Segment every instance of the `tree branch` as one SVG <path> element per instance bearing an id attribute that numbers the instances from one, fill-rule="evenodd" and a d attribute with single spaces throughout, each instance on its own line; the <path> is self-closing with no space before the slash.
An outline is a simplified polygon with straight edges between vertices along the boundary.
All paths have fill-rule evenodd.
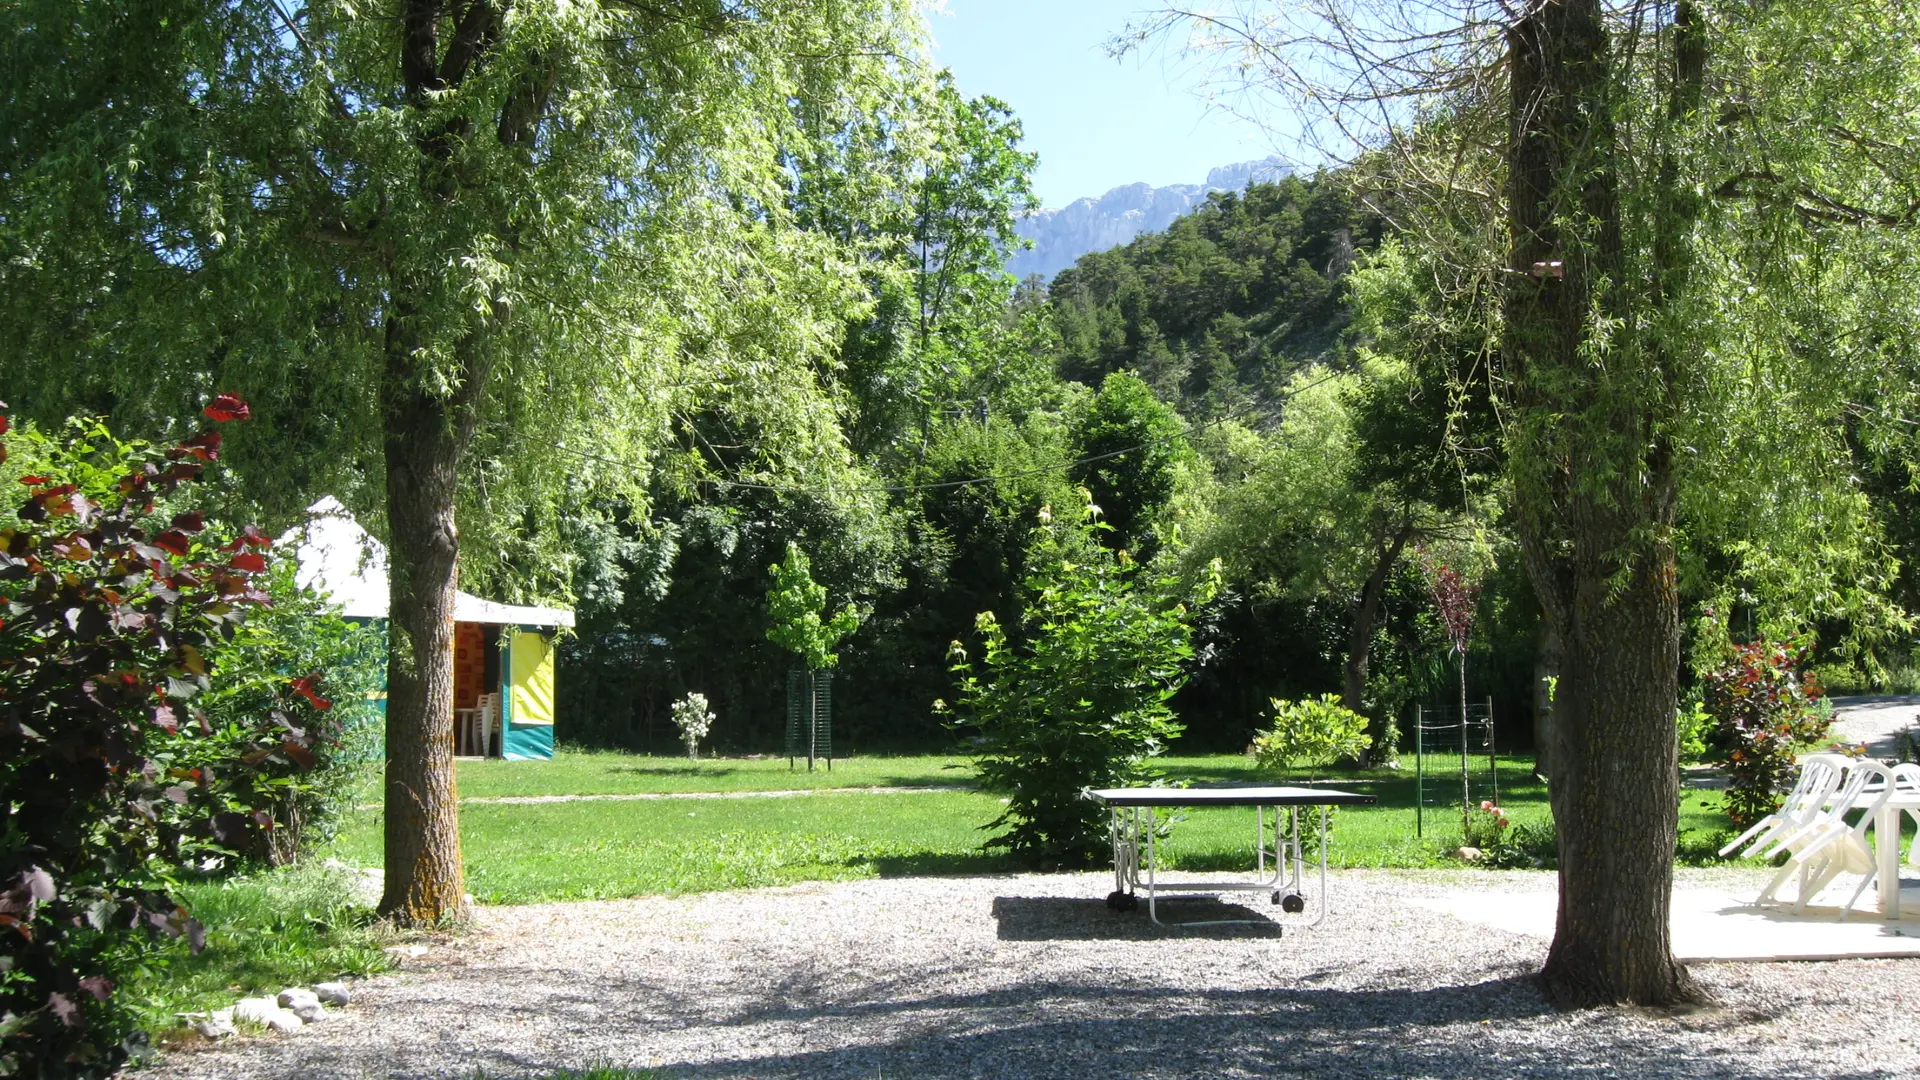
<path id="1" fill-rule="evenodd" d="M 1715 189 L 1715 196 L 1722 198 L 1747 199 L 1757 203 L 1788 202 L 1796 213 L 1810 220 L 1857 226 L 1874 225 L 1891 228 L 1910 228 L 1920 221 L 1920 200 L 1910 201 L 1904 209 L 1898 212 L 1858 206 L 1822 192 L 1810 185 L 1789 183 L 1770 170 L 1744 170 L 1730 177 Z"/>

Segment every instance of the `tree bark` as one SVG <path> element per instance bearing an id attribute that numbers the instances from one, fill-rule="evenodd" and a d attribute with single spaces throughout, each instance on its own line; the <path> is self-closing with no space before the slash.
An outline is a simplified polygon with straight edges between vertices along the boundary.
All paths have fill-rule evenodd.
<path id="1" fill-rule="evenodd" d="M 432 924 L 464 912 L 463 874 L 457 827 L 451 718 L 453 714 L 453 612 L 458 541 L 452 514 L 459 457 L 440 409 L 409 385 L 398 403 L 390 390 L 386 443 L 388 514 L 391 529 L 385 841 L 385 886 L 379 912 L 408 925 Z"/>
<path id="2" fill-rule="evenodd" d="M 1602 319 L 1618 319 L 1629 288 L 1617 187 L 1608 37 L 1599 0 L 1535 0 L 1509 31 L 1511 83 L 1509 165 L 1510 283 L 1503 301 L 1504 350 L 1519 414 L 1512 457 L 1523 559 L 1548 617 L 1561 632 L 1565 660 L 1556 696 L 1550 797 L 1559 836 L 1559 909 L 1543 980 L 1553 1000 L 1568 1007 L 1610 1003 L 1675 1004 L 1701 998 L 1685 969 L 1671 955 L 1669 911 L 1678 804 L 1674 719 L 1679 653 L 1672 460 L 1662 444 L 1671 396 L 1662 394 L 1668 359 L 1656 351 L 1588 340 L 1589 329 Z"/>
<path id="3" fill-rule="evenodd" d="M 462 344 L 465 377 L 450 398 L 424 390 L 405 314 L 389 317 L 386 351 L 385 451 L 390 548 L 387 746 L 384 837 L 384 889 L 379 912 L 405 925 L 435 925 L 464 917 L 467 910 L 458 829 L 453 754 L 453 615 L 458 566 L 458 538 L 455 520 L 459 468 L 472 432 L 487 366 L 477 359 L 484 330 L 472 330 Z"/>
<path id="4" fill-rule="evenodd" d="M 405 267 L 388 266 L 391 306 L 387 317 L 383 395 L 390 577 L 384 888 L 379 913 L 406 925 L 434 925 L 465 916 L 467 909 L 459 842 L 453 759 L 453 611 L 458 569 L 457 505 L 459 472 L 478 420 L 498 336 L 508 322 L 509 310 L 501 300 L 452 329 L 443 370 L 436 372 L 421 337 L 430 290 L 418 288 Z M 459 14 L 441 0 L 407 0 L 401 20 L 399 64 L 409 107 L 423 112 L 434 107 L 436 93 L 460 86 L 467 74 L 486 61 L 498 39 L 503 10 L 490 0 L 476 0 Z M 455 116 L 439 124 L 423 123 L 415 137 L 421 187 L 445 214 L 459 214 L 462 176 L 456 160 L 473 127 L 466 116 Z M 502 102 L 495 135 L 504 146 L 525 151 L 547 106 L 553 75 L 547 62 L 535 62 L 517 78 Z M 518 252 L 518 229 L 502 220 L 491 230 Z M 442 48 L 442 27 L 452 30 Z"/>

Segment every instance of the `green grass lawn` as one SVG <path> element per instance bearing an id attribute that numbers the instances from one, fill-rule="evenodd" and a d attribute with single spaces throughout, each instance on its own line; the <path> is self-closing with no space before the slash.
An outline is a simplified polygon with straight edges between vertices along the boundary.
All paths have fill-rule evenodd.
<path id="1" fill-rule="evenodd" d="M 184 887 L 175 897 L 208 929 L 204 949 L 195 954 L 185 938 L 161 939 L 129 981 L 127 990 L 148 1030 L 160 1031 L 175 1026 L 175 1012 L 225 1008 L 243 995 L 274 994 L 289 986 L 376 972 L 389 965 L 382 948 L 397 939 L 373 921 L 371 912 L 355 903 L 347 874 L 311 863 Z"/>
<path id="2" fill-rule="evenodd" d="M 772 798 L 675 798 L 515 804 L 467 803 L 460 812 L 469 890 L 482 903 L 515 903 L 680 893 L 875 876 L 1005 871 L 1015 865 L 980 848 L 1003 803 L 988 793 L 955 791 L 900 794 L 828 793 Z M 735 792 L 845 787 L 954 785 L 968 782 L 963 759 L 947 756 L 849 758 L 836 761 L 833 772 L 789 770 L 785 759 L 712 759 L 693 764 L 682 758 L 564 752 L 550 762 L 460 762 L 459 781 L 463 798 L 515 795 Z M 1377 794 L 1379 806 L 1343 809 L 1335 816 L 1330 857 L 1335 866 L 1414 867 L 1447 865 L 1461 838 L 1457 810 L 1428 805 L 1422 835 L 1416 833 L 1415 777 L 1409 770 L 1328 771 L 1323 782 Z M 1162 851 L 1170 867 L 1214 870 L 1243 866 L 1252 857 L 1252 813 L 1242 809 L 1183 811 Z M 1274 781 L 1242 755 L 1169 757 L 1159 763 L 1169 780 L 1199 783 Z M 1501 803 L 1516 824 L 1547 818 L 1546 792 L 1524 761 L 1501 762 Z M 1716 799 L 1693 796 L 1682 807 L 1683 854 L 1697 856 L 1725 830 Z M 335 847 L 340 858 L 368 867 L 380 865 L 380 814 L 376 809 L 356 815 Z"/>
<path id="3" fill-rule="evenodd" d="M 457 763 L 458 793 L 464 799 L 567 794 L 628 794 L 789 790 L 894 786 L 945 786 L 970 784 L 965 758 L 955 756 L 867 756 L 837 759 L 829 769 L 823 760 L 810 773 L 803 758 L 792 768 L 786 757 L 712 758 L 692 762 L 684 757 L 564 750 L 548 761 L 463 760 Z"/>

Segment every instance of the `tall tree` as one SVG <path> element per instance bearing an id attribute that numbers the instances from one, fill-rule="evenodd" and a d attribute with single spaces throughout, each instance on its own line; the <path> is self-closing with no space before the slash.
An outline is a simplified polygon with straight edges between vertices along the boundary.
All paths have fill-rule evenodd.
<path id="1" fill-rule="evenodd" d="M 1407 163 L 1413 205 L 1449 216 L 1477 203 L 1504 226 L 1502 242 L 1431 253 L 1467 284 L 1462 294 L 1497 300 L 1498 353 L 1484 369 L 1504 405 L 1507 458 L 1527 572 L 1565 651 L 1556 703 L 1552 798 L 1560 839 L 1560 911 L 1544 980 L 1564 1004 L 1684 1002 L 1699 993 L 1670 952 L 1668 914 L 1676 823 L 1674 705 L 1679 654 L 1676 531 L 1680 507 L 1751 494 L 1755 505 L 1848 505 L 1850 479 L 1827 465 L 1854 403 L 1870 388 L 1882 431 L 1911 421 L 1914 384 L 1909 338 L 1861 300 L 1887 300 L 1882 278 L 1915 265 L 1914 114 L 1886 108 L 1920 93 L 1920 71 L 1907 38 L 1920 20 L 1907 4 L 1871 3 L 1807 14 L 1807 6 L 1546 0 L 1405 7 L 1362 0 L 1310 0 L 1278 11 L 1245 1 L 1225 15 L 1174 12 L 1157 28 L 1194 27 L 1194 46 L 1221 51 L 1259 88 L 1323 110 L 1322 135 L 1385 146 Z M 1417 157 L 1418 141 L 1399 138 L 1433 117 L 1433 104 L 1505 117 L 1503 138 L 1477 142 L 1468 123 L 1445 156 Z M 1822 535 L 1814 514 L 1776 522 L 1781 547 Z M 1847 562 L 1808 550 L 1806 586 Z M 1775 440 L 1789 428 L 1801 437 L 1797 455 Z M 1806 488 L 1841 491 L 1835 500 L 1805 499 Z M 1838 49 L 1848 64 L 1817 62 Z"/>
<path id="2" fill-rule="evenodd" d="M 1375 637 L 1393 572 L 1411 544 L 1445 538 L 1464 541 L 1473 538 L 1472 504 L 1481 501 L 1485 477 L 1462 478 L 1446 465 L 1438 387 L 1417 387 L 1405 362 L 1370 354 L 1357 372 L 1298 374 L 1286 396 L 1282 424 L 1259 439 L 1259 451 L 1236 482 L 1222 492 L 1188 559 L 1194 565 L 1219 557 L 1233 586 L 1256 595 L 1280 595 L 1303 601 L 1322 596 L 1347 613 L 1342 702 L 1354 712 L 1367 714 L 1367 687 Z M 1391 717 L 1374 707 L 1368 732 L 1375 748 L 1392 733 Z"/>
<path id="3" fill-rule="evenodd" d="M 452 599 L 462 562 L 487 570 L 493 545 L 462 547 L 459 520 L 490 540 L 515 513 L 550 516 L 558 478 L 642 494 L 649 452 L 660 443 L 676 402 L 711 386 L 785 407 L 759 409 L 769 439 L 811 444 L 824 429 L 812 368 L 865 303 L 856 245 L 792 225 L 793 158 L 853 151 L 880 103 L 921 92 L 917 18 L 906 0 L 840 2 L 391 0 L 377 2 L 177 0 L 108 5 L 42 0 L 0 12 L 0 67 L 10 85 L 0 122 L 11 134 L 0 154 L 1 320 L 21 346 L 0 361 L 0 372 L 41 416 L 81 407 L 123 411 L 143 387 L 180 415 L 211 385 L 246 393 L 281 439 L 272 452 L 233 462 L 261 500 L 287 502 L 338 486 L 392 538 L 385 913 L 428 924 L 463 910 L 450 740 Z M 137 343 L 153 360 L 131 374 L 98 358 Z"/>

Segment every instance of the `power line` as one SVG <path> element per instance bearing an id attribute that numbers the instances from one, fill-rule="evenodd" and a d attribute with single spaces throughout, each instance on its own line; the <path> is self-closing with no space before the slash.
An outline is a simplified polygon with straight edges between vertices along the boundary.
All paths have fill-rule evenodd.
<path id="1" fill-rule="evenodd" d="M 711 482 L 725 487 L 785 494 L 902 494 L 917 491 L 951 489 L 991 483 L 1068 470 L 1118 457 L 1188 437 L 1282 402 L 1334 380 L 1340 373 L 1331 371 L 1316 380 L 1238 409 L 1211 420 L 1187 426 L 1179 432 L 1117 450 L 1084 457 L 1069 462 L 957 480 L 903 484 L 838 486 L 832 485 L 782 485 L 716 477 Z M 635 468 L 633 463 L 560 446 L 555 449 L 579 458 L 627 468 Z"/>

